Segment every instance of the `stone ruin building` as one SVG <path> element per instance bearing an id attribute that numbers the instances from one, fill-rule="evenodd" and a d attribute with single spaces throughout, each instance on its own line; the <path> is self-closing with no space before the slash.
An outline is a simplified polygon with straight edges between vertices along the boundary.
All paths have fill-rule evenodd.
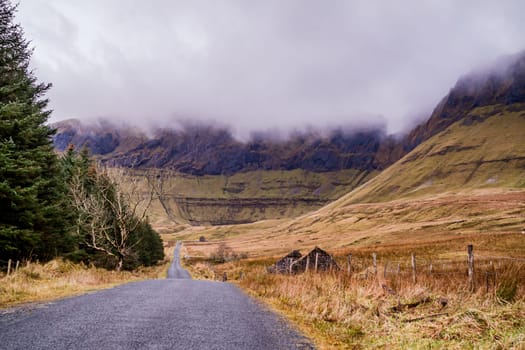
<path id="1" fill-rule="evenodd" d="M 333 257 L 325 251 L 318 247 L 315 248 L 303 257 L 297 249 L 293 251 L 276 262 L 269 270 L 270 272 L 281 273 L 300 273 L 308 271 L 316 272 L 321 271 L 339 270 L 339 267 Z"/>

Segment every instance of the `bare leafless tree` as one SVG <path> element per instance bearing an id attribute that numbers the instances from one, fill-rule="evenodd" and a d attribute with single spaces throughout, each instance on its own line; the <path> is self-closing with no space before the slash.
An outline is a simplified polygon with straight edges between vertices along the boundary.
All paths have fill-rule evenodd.
<path id="1" fill-rule="evenodd" d="M 147 181 L 148 187 L 154 190 L 155 195 L 155 199 L 158 199 L 159 203 L 170 220 L 176 222 L 177 220 L 174 214 L 172 209 L 166 200 L 168 194 L 172 193 L 174 189 L 174 184 L 169 180 L 175 177 L 176 175 L 172 170 L 164 169 L 149 169 L 140 173 L 140 176 Z"/>
<path id="2" fill-rule="evenodd" d="M 99 167 L 89 175 L 89 183 L 80 173 L 73 176 L 70 186 L 73 204 L 78 214 L 78 225 L 77 232 L 87 246 L 104 253 L 117 259 L 117 270 L 121 269 L 125 258 L 133 254 L 133 248 L 139 241 L 131 242 L 130 236 L 146 217 L 150 205 L 154 198 L 161 195 L 163 190 L 160 178 L 151 174 L 146 173 L 142 176 L 135 176 L 125 169 L 110 169 Z"/>

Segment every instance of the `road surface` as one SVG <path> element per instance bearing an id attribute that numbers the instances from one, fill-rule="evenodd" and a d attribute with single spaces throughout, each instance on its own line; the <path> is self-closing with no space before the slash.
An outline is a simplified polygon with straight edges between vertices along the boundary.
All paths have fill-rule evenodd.
<path id="1" fill-rule="evenodd" d="M 233 285 L 219 282 L 172 278 L 164 280 L 154 280 L 126 284 L 115 288 L 49 303 L 35 304 L 0 311 L 0 349 L 78 349 L 93 350 L 112 349 L 264 349 L 314 349 L 309 341 L 294 330 L 281 318 L 249 298 Z M 175 262 L 173 278 L 182 276 L 179 265 Z"/>
<path id="2" fill-rule="evenodd" d="M 180 250 L 181 242 L 179 241 L 176 245 L 174 252 L 174 258 L 172 263 L 169 269 L 168 270 L 167 278 L 170 279 L 191 279 L 189 272 L 184 269 L 180 266 Z"/>

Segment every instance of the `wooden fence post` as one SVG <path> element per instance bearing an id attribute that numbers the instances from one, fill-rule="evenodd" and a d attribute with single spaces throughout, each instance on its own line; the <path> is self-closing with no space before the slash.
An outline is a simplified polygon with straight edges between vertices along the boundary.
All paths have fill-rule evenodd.
<path id="1" fill-rule="evenodd" d="M 222 281 L 225 282 L 227 281 L 227 272 L 223 272 L 223 277 Z"/>
<path id="2" fill-rule="evenodd" d="M 11 271 L 11 267 L 12 261 L 10 258 L 8 261 L 7 276 L 9 276 Z"/>
<path id="3" fill-rule="evenodd" d="M 16 265 L 15 272 L 18 272 L 19 266 L 20 261 L 18 260 L 17 259 Z"/>
<path id="4" fill-rule="evenodd" d="M 377 256 L 375 252 L 373 254 L 372 252 L 373 264 L 373 271 L 374 275 L 377 275 Z"/>
<path id="5" fill-rule="evenodd" d="M 305 272 L 308 272 L 309 270 L 310 261 L 310 257 L 311 256 L 307 255 L 306 262 Z"/>
<path id="6" fill-rule="evenodd" d="M 352 271 L 351 266 L 352 254 L 348 254 L 347 261 L 347 271 L 348 275 L 351 275 Z"/>
<path id="7" fill-rule="evenodd" d="M 417 282 L 417 278 L 416 273 L 417 275 L 416 264 L 416 257 L 415 253 L 412 253 L 411 257 L 412 271 L 412 275 L 413 283 L 415 284 Z"/>
<path id="8" fill-rule="evenodd" d="M 429 265 L 429 274 L 432 274 L 433 270 L 433 266 L 431 261 Z"/>
<path id="9" fill-rule="evenodd" d="M 289 258 L 287 259 L 288 263 L 288 271 L 289 269 L 288 273 L 291 274 L 292 274 L 292 269 L 293 259 L 291 258 Z"/>
<path id="10" fill-rule="evenodd" d="M 468 277 L 469 289 L 474 292 L 474 262 L 473 249 L 473 245 L 469 244 L 467 248 L 468 256 Z"/>
<path id="11" fill-rule="evenodd" d="M 315 271 L 317 274 L 318 270 L 318 262 L 319 254 L 320 253 L 316 252 L 315 259 Z"/>

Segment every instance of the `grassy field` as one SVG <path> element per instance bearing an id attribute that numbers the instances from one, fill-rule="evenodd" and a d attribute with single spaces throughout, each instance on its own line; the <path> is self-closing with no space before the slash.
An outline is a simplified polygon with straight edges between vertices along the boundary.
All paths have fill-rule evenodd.
<path id="1" fill-rule="evenodd" d="M 525 190 L 483 189 L 479 190 L 403 199 L 389 202 L 362 204 L 347 204 L 333 208 L 326 208 L 293 220 L 270 221 L 238 226 L 193 228 L 174 234 L 164 234 L 165 240 L 186 239 L 184 246 L 185 263 L 195 277 L 220 280 L 226 271 L 229 279 L 252 295 L 286 316 L 306 334 L 313 338 L 321 349 L 363 348 L 424 349 L 525 349 L 525 218 Z M 295 248 L 304 254 L 317 245 L 333 254 L 343 271 L 318 274 L 279 275 L 267 273 L 267 267 Z M 475 268 L 475 290 L 471 293 L 466 273 L 467 244 L 474 244 Z M 416 253 L 417 283 L 412 282 L 411 253 Z M 347 275 L 346 264 L 348 254 L 352 254 L 352 276 Z M 421 302 L 417 307 L 407 307 L 394 311 L 395 306 Z M 372 252 L 377 254 L 376 274 L 372 266 Z M 202 236 L 210 241 L 204 242 L 196 241 Z M 441 300 L 446 300 L 446 306 L 442 307 Z"/>

